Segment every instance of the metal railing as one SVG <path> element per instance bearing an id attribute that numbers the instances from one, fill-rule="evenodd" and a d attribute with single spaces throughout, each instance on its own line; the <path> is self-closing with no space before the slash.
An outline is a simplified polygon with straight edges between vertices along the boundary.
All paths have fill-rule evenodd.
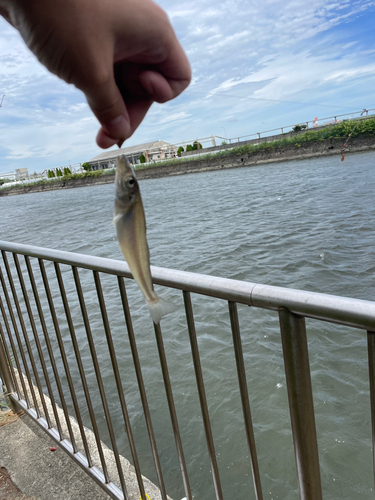
<path id="1" fill-rule="evenodd" d="M 2 259 L 0 267 L 0 374 L 11 400 L 23 409 L 114 499 L 146 499 L 145 479 L 141 472 L 107 309 L 110 301 L 121 304 L 127 329 L 130 348 L 160 492 L 160 499 L 168 499 L 137 347 L 124 279 L 132 277 L 126 262 L 0 241 Z M 224 499 L 207 399 L 195 324 L 191 294 L 201 294 L 227 301 L 244 424 L 256 500 L 263 500 L 263 494 L 251 414 L 237 303 L 278 312 L 300 495 L 302 500 L 322 500 L 322 492 L 305 321 L 306 317 L 353 327 L 367 331 L 373 446 L 375 446 L 375 302 L 347 298 L 238 281 L 161 268 L 152 267 L 153 283 L 182 291 L 200 407 L 211 467 L 213 486 L 217 500 Z M 130 492 L 118 446 L 118 441 L 107 399 L 103 371 L 98 360 L 98 343 L 88 309 L 81 280 L 84 269 L 92 272 L 109 357 L 106 367 L 115 386 L 128 439 L 137 482 L 137 490 Z M 153 325 L 166 396 L 186 499 L 192 500 L 191 486 L 200 478 L 190 479 L 186 464 L 162 334 L 160 325 Z M 73 296 L 79 305 L 93 372 L 88 376 L 76 330 L 77 314 L 72 309 Z M 104 417 L 116 467 L 115 478 L 111 477 L 108 460 L 98 427 L 98 419 Z M 116 276 L 118 286 L 116 296 L 106 297 L 103 281 L 107 275 Z M 85 396 L 78 402 L 77 389 L 71 373 L 73 352 L 78 368 L 78 376 Z M 90 383 L 96 378 L 102 413 L 99 417 L 95 408 Z M 82 417 L 82 406 L 87 407 L 95 443 L 90 442 Z M 47 327 L 46 318 L 48 308 L 54 327 Z M 69 405 L 74 408 L 76 422 L 69 417 Z M 62 359 L 62 367 L 57 367 L 56 356 Z M 59 300 L 62 304 L 57 314 Z"/>
<path id="2" fill-rule="evenodd" d="M 370 109 L 364 109 L 360 111 L 356 111 L 349 113 L 331 116 L 323 118 L 315 118 L 314 120 L 302 121 L 298 122 L 297 125 L 305 124 L 307 129 L 309 128 L 309 123 L 312 128 L 318 127 L 323 127 L 329 124 L 335 124 L 341 121 L 340 119 L 346 119 L 350 119 L 354 117 L 357 118 L 368 118 L 370 113 L 370 118 L 373 118 L 373 113 L 370 112 L 375 112 L 375 107 Z M 291 132 L 296 125 L 296 123 L 292 125 L 287 125 L 273 129 L 242 136 L 231 138 L 221 138 L 227 140 L 228 140 L 230 144 L 235 144 L 241 140 L 253 137 L 260 139 L 262 134 L 263 138 L 267 134 L 276 132 L 279 134 L 283 134 L 287 131 Z"/>
<path id="3" fill-rule="evenodd" d="M 316 131 L 321 130 L 330 125 L 334 125 L 343 120 L 339 119 L 347 116 L 346 120 L 360 120 L 373 119 L 375 109 L 371 109 L 349 113 L 351 114 L 338 115 L 310 121 L 303 121 L 296 125 L 304 125 L 307 127 L 296 132 L 294 129 L 295 125 L 290 125 L 251 134 L 243 136 L 239 136 L 230 138 L 215 136 L 215 144 L 217 139 L 222 139 L 226 143 L 212 147 L 207 147 L 198 150 L 186 152 L 182 154 L 182 158 L 192 157 L 217 152 L 221 150 L 229 150 L 241 146 L 250 144 L 257 145 L 264 142 L 271 142 L 288 137 L 295 136 L 312 130 Z M 201 138 L 196 140 L 201 143 Z M 310 129 L 308 124 L 311 124 Z"/>

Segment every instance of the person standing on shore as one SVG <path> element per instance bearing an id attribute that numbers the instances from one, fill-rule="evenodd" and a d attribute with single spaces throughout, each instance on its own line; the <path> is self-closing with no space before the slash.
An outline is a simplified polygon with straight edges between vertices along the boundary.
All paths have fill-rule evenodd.
<path id="1" fill-rule="evenodd" d="M 187 57 L 178 41 L 165 12 L 151 0 L 0 0 L 0 14 L 19 31 L 27 46 L 47 69 L 68 83 L 73 84 L 85 94 L 88 103 L 101 125 L 96 140 L 99 147 L 106 148 L 121 143 L 132 135 L 142 121 L 153 102 L 164 103 L 176 97 L 190 84 L 191 70 Z"/>

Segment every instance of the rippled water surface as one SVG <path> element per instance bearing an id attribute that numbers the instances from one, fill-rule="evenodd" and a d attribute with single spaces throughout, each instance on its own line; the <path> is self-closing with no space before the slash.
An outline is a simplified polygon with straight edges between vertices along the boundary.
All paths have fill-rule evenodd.
<path id="1" fill-rule="evenodd" d="M 143 181 L 140 182 L 148 225 L 148 235 L 152 265 L 249 281 L 371 300 L 375 300 L 375 153 L 348 155 L 343 163 L 338 157 L 299 161 Z M 360 500 L 373 498 L 371 436 L 366 339 L 365 332 L 307 319 L 307 328 L 323 487 L 325 499 Z M 238 306 L 253 422 L 265 499 L 298 499 L 298 492 L 277 313 Z M 122 260 L 112 224 L 113 185 L 83 188 L 0 198 L 1 239 Z M 193 295 L 193 305 L 209 408 L 225 500 L 242 500 L 254 498 L 239 395 L 228 311 L 225 302 Z M 215 498 L 200 412 L 182 297 L 178 292 L 158 290 L 178 304 L 178 311 L 161 322 L 185 454 L 195 500 L 211 500 Z M 127 287 L 150 407 L 168 493 L 175 500 L 184 497 L 151 321 L 139 290 L 127 279 Z M 156 481 L 148 439 L 131 359 L 122 310 L 119 304 L 116 277 L 103 276 L 102 281 L 109 317 L 143 474 Z M 92 274 L 82 270 L 81 277 L 108 397 L 110 410 L 122 455 L 130 456 L 115 386 L 110 374 L 110 364 Z M 61 266 L 84 361 L 88 359 L 88 349 L 70 270 Z M 62 331 L 84 413 L 83 395 L 73 351 L 69 348 L 68 331 Z M 105 423 L 101 417 L 100 427 L 103 440 L 110 444 Z M 102 414 L 100 397 L 93 393 L 94 405 L 98 415 Z M 95 375 L 88 365 L 87 372 L 89 382 L 95 385 Z M 58 316 L 63 314 L 62 305 L 54 291 Z M 47 263 L 47 271 L 53 283 L 53 267 Z M 40 279 L 37 264 L 33 263 L 38 283 Z M 91 425 L 86 413 L 86 425 Z"/>

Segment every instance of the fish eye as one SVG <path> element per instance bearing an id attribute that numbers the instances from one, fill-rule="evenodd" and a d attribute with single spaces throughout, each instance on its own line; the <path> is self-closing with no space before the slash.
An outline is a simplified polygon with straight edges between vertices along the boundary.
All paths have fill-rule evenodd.
<path id="1" fill-rule="evenodd" d="M 127 180 L 127 182 L 126 182 L 129 187 L 133 187 L 135 185 L 135 181 L 134 178 L 129 178 L 131 179 Z"/>

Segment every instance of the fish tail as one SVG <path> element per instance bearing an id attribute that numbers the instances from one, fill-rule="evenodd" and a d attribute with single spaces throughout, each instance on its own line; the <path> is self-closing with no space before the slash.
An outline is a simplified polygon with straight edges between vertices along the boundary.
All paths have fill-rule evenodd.
<path id="1" fill-rule="evenodd" d="M 147 302 L 152 319 L 155 324 L 158 324 L 163 316 L 170 313 L 175 311 L 177 308 L 173 303 L 158 296 L 157 295 L 157 300 L 149 301 Z"/>

